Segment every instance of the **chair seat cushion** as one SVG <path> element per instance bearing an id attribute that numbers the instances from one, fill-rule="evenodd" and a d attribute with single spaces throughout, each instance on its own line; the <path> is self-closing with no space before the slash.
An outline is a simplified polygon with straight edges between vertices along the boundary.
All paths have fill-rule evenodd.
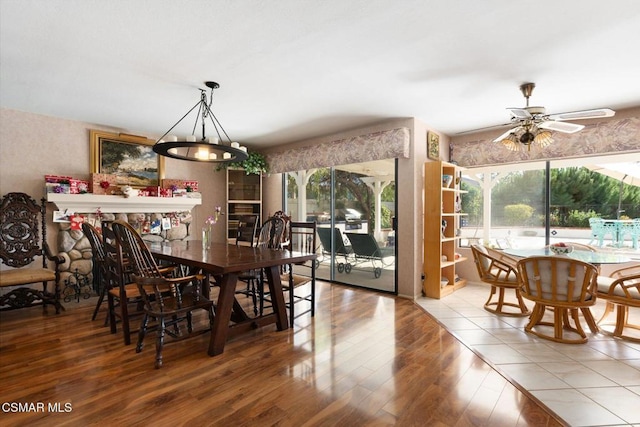
<path id="1" fill-rule="evenodd" d="M 598 276 L 597 283 L 599 296 L 606 298 L 605 294 L 606 295 L 611 295 L 617 297 L 628 299 L 638 300 L 640 303 L 640 292 L 637 287 L 628 287 L 627 290 L 630 293 L 627 295 L 621 285 L 618 285 L 613 288 L 612 294 L 609 293 L 611 284 L 616 280 L 610 277 Z"/>
<path id="2" fill-rule="evenodd" d="M 128 299 L 133 299 L 140 298 L 141 296 L 139 289 L 136 283 L 131 283 L 124 286 L 126 295 Z M 120 297 L 120 291 L 118 287 L 109 290 L 108 292 L 112 295 L 116 297 Z"/>
<path id="3" fill-rule="evenodd" d="M 53 270 L 42 268 L 18 268 L 15 269 L 0 271 L 0 287 L 24 285 L 48 281 L 54 281 L 56 277 Z"/>

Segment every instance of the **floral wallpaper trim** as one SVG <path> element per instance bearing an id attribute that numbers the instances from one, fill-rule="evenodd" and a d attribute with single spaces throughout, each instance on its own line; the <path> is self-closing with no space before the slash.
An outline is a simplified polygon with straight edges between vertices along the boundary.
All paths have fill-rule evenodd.
<path id="1" fill-rule="evenodd" d="M 394 129 L 362 135 L 345 139 L 327 142 L 305 147 L 291 149 L 283 152 L 266 154 L 271 173 L 281 173 L 356 163 L 393 158 L 410 158 L 410 130 L 405 127 Z"/>
<path id="2" fill-rule="evenodd" d="M 588 125 L 581 131 L 573 134 L 553 133 L 554 143 L 543 149 L 532 147 L 531 151 L 513 152 L 506 149 L 501 143 L 488 140 L 481 140 L 466 142 L 451 142 L 452 160 L 465 167 L 512 163 L 533 160 L 547 160 L 608 154 L 619 154 L 625 152 L 636 152 L 640 150 L 640 117 L 631 117 L 618 120 L 610 120 L 596 124 Z"/>

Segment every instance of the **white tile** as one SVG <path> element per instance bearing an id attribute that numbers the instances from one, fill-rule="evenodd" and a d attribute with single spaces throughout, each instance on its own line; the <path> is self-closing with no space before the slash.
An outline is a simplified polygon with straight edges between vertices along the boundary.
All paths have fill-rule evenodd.
<path id="1" fill-rule="evenodd" d="M 568 389 L 572 387 L 551 373 L 534 363 L 519 363 L 517 364 L 503 364 L 499 365 L 500 371 L 528 390 L 559 389 Z"/>
<path id="2" fill-rule="evenodd" d="M 569 357 L 556 351 L 545 343 L 537 342 L 529 343 L 510 344 L 511 348 L 526 356 L 526 357 L 535 362 L 567 362 L 572 360 Z"/>
<path id="3" fill-rule="evenodd" d="M 471 346 L 481 344 L 499 344 L 503 343 L 500 340 L 489 333 L 483 330 L 461 330 L 457 331 L 453 331 L 454 335 L 460 339 L 465 345 Z"/>
<path id="4" fill-rule="evenodd" d="M 588 342 L 587 345 L 595 349 L 616 359 L 640 359 L 640 350 L 637 350 L 630 346 L 622 340 L 606 340 L 598 341 L 594 340 Z"/>
<path id="5" fill-rule="evenodd" d="M 583 365 L 573 362 L 568 363 L 556 362 L 549 362 L 545 363 L 538 363 L 541 367 L 550 372 L 572 387 L 574 388 L 595 387 L 614 387 L 618 385 L 602 375 Z"/>
<path id="6" fill-rule="evenodd" d="M 525 333 L 523 330 L 514 328 L 503 328 L 501 329 L 485 329 L 490 333 L 500 340 L 505 343 L 527 343 L 536 342 L 540 340 L 538 338 L 530 334 Z"/>
<path id="7" fill-rule="evenodd" d="M 610 411 L 628 423 L 640 424 L 640 396 L 622 387 L 608 387 L 606 388 L 589 388 L 579 389 L 579 391 L 599 404 L 605 407 Z"/>
<path id="8" fill-rule="evenodd" d="M 531 393 L 570 425 L 575 427 L 620 424 L 625 424 L 623 420 L 599 405 L 578 391 L 571 389 L 566 389 L 562 390 L 542 390 L 532 391 Z"/>
<path id="9" fill-rule="evenodd" d="M 456 311 L 462 315 L 469 318 L 487 318 L 490 313 L 482 308 L 474 307 L 451 307 Z"/>
<path id="10" fill-rule="evenodd" d="M 455 331 L 468 329 L 477 330 L 481 329 L 481 328 L 469 320 L 465 318 L 441 318 L 437 319 L 448 329 Z"/>
<path id="11" fill-rule="evenodd" d="M 575 345 L 565 344 L 561 343 L 549 342 L 547 345 L 554 349 L 554 350 L 567 356 L 574 360 L 578 361 L 599 360 L 612 360 L 611 357 L 593 348 L 583 344 Z"/>
<path id="12" fill-rule="evenodd" d="M 524 363 L 530 363 L 531 361 L 525 356 L 505 344 L 489 345 L 474 345 L 470 347 L 474 350 L 477 351 L 494 364 Z"/>
<path id="13" fill-rule="evenodd" d="M 582 362 L 584 365 L 622 386 L 636 386 L 640 385 L 640 370 L 634 368 L 622 362 L 622 361 L 613 360 L 611 361 L 588 361 Z"/>
<path id="14" fill-rule="evenodd" d="M 470 317 L 469 320 L 480 327 L 484 329 L 492 329 L 507 328 L 511 328 L 511 326 L 503 321 L 499 318 L 495 316 L 486 316 L 481 317 Z"/>

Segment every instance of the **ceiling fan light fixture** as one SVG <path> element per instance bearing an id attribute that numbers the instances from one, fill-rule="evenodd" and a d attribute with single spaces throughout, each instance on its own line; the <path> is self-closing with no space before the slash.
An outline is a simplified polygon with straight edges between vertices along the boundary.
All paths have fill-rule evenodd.
<path id="1" fill-rule="evenodd" d="M 538 131 L 534 139 L 534 143 L 540 147 L 543 148 L 549 146 L 553 141 L 552 135 L 550 131 L 544 130 L 542 131 Z"/>
<path id="2" fill-rule="evenodd" d="M 200 89 L 201 93 L 200 100 L 166 132 L 156 141 L 152 150 L 160 155 L 177 159 L 191 161 L 218 163 L 241 162 L 248 158 L 247 148 L 236 142 L 232 142 L 225 130 L 211 110 L 213 90 L 219 88 L 219 83 L 209 81 L 204 84 L 211 89 L 210 96 L 207 101 L 206 89 Z M 175 135 L 168 134 L 196 109 L 198 109 L 192 133 L 181 140 Z M 209 118 L 218 137 L 207 137 L 205 128 L 206 118 Z M 198 140 L 195 133 L 199 121 L 201 120 L 202 138 Z M 227 141 L 223 142 L 223 134 Z"/>
<path id="3" fill-rule="evenodd" d="M 513 133 L 511 133 L 499 142 L 506 146 L 504 147 L 511 151 L 519 151 L 521 150 L 521 146 L 519 142 L 518 137 Z"/>

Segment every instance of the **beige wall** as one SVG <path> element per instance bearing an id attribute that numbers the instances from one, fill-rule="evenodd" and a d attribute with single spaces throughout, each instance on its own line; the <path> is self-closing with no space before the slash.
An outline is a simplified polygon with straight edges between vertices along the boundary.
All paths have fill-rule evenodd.
<path id="1" fill-rule="evenodd" d="M 80 179 L 88 179 L 90 175 L 89 136 L 90 129 L 98 129 L 118 133 L 141 134 L 135 130 L 120 129 L 5 109 L 0 109 L 0 194 L 4 195 L 9 192 L 25 192 L 38 200 L 44 196 L 44 174 L 67 175 Z M 226 172 L 214 172 L 215 166 L 166 158 L 165 178 L 199 180 L 199 189 L 203 195 L 203 204 L 195 208 L 193 212 L 194 219 L 189 231 L 194 238 L 198 238 L 204 220 L 218 205 L 225 206 Z M 214 238 L 222 240 L 225 235 L 224 226 L 214 228 Z M 49 242 L 55 249 L 54 232 L 48 232 Z M 54 210 L 53 204 L 48 204 L 48 211 Z M 153 139 L 154 135 L 145 135 Z"/>
<path id="2" fill-rule="evenodd" d="M 0 194 L 14 191 L 25 192 L 39 200 L 44 194 L 44 174 L 68 175 L 81 179 L 88 179 L 90 174 L 89 143 L 89 129 L 95 129 L 132 134 L 141 134 L 134 129 L 119 129 L 0 108 Z M 398 179 L 398 242 L 400 255 L 397 264 L 399 279 L 398 286 L 400 295 L 409 298 L 420 296 L 422 288 L 422 242 L 423 164 L 426 160 L 426 142 L 427 126 L 413 118 L 390 120 L 367 127 L 298 143 L 291 146 L 302 146 L 406 126 L 411 130 L 411 158 L 399 160 Z M 200 228 L 206 217 L 219 205 L 224 207 L 226 182 L 225 172 L 215 172 L 215 166 L 166 158 L 165 178 L 198 180 L 204 203 L 193 211 L 194 219 L 190 231 L 193 238 L 199 238 Z M 266 216 L 282 208 L 281 175 L 275 174 L 264 179 L 263 196 L 263 211 Z M 445 156 L 448 152 L 448 137 L 441 135 L 441 153 Z M 224 240 L 224 226 L 214 228 L 214 239 Z M 51 247 L 57 247 L 52 240 L 55 233 L 49 232 Z M 144 135 L 151 139 L 158 135 Z"/>

